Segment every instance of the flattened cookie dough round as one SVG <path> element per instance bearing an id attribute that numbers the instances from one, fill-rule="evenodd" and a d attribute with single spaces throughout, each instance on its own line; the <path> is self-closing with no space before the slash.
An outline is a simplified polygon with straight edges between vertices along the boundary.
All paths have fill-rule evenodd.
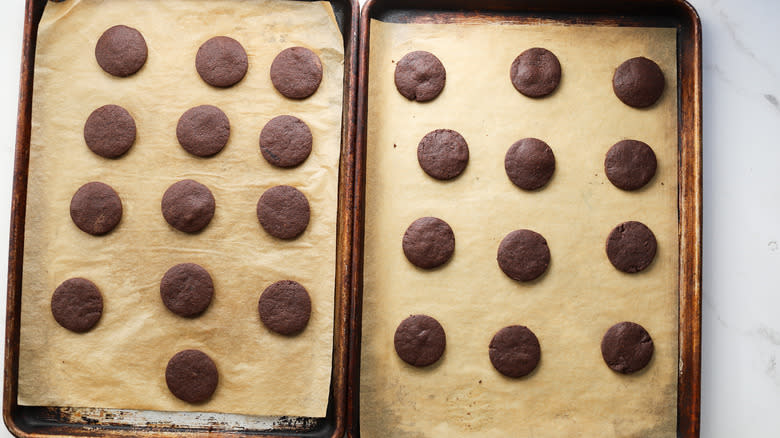
<path id="1" fill-rule="evenodd" d="M 648 332 L 640 325 L 633 322 L 621 322 L 611 327 L 605 334 L 601 343 L 602 356 L 608 367 L 617 372 L 625 374 L 634 373 L 644 368 L 650 361 L 654 352 L 654 344 Z"/>
<path id="2" fill-rule="evenodd" d="M 443 265 L 452 257 L 455 247 L 455 238 L 453 230 L 445 221 L 434 217 L 424 217 L 416 220 L 405 231 L 402 242 L 403 250 L 406 257 L 413 265 L 425 269 L 431 269 Z"/>
<path id="3" fill-rule="evenodd" d="M 539 341 L 534 333 L 525 326 L 514 325 L 503 328 L 496 333 L 489 344 L 489 357 L 494 368 L 502 374 L 509 377 L 518 378 L 530 374 L 538 365 L 541 353 Z"/>
<path id="4" fill-rule="evenodd" d="M 545 237 L 531 230 L 522 229 L 513 231 L 506 236 L 499 245 L 497 259 L 500 269 L 508 276 L 514 280 L 521 282 L 531 281 L 542 275 L 548 268 L 550 261 L 550 252 Z"/>
<path id="5" fill-rule="evenodd" d="M 70 205 L 70 215 L 75 225 L 84 232 L 97 236 L 106 234 L 113 230 L 120 222 L 123 212 L 122 202 L 114 189 L 108 185 L 100 182 L 89 182 L 78 189 L 72 198 Z"/>
<path id="6" fill-rule="evenodd" d="M 617 97 L 625 104 L 637 108 L 644 108 L 653 105 L 661 96 L 665 87 L 665 81 L 662 70 L 654 61 L 643 57 L 636 57 L 628 60 L 621 64 L 615 71 L 613 78 L 613 90 Z"/>
<path id="7" fill-rule="evenodd" d="M 284 96 L 293 99 L 305 99 L 316 92 L 322 80 L 323 68 L 319 57 L 312 50 L 302 47 L 290 47 L 280 52 L 273 61 L 270 70 L 270 78 L 275 88 Z"/>
<path id="8" fill-rule="evenodd" d="M 259 141 L 260 149 L 263 156 L 270 164 L 284 168 L 294 167 L 303 163 L 311 153 L 313 140 L 311 131 L 306 123 L 296 117 L 288 115 L 282 115 L 273 118 L 262 129 Z"/>
<path id="9" fill-rule="evenodd" d="M 263 229 L 272 236 L 286 240 L 295 238 L 304 232 L 310 221 L 310 209 L 308 201 L 304 194 L 295 188 L 287 185 L 279 185 L 266 190 L 260 198 L 257 205 L 257 217 Z"/>
<path id="10" fill-rule="evenodd" d="M 397 354 L 404 362 L 417 367 L 426 367 L 436 362 L 441 358 L 446 346 L 446 337 L 444 329 L 436 319 L 426 315 L 419 314 L 410 316 L 400 323 L 395 332 L 394 339 L 394 344 Z"/>
<path id="11" fill-rule="evenodd" d="M 187 179 L 175 183 L 168 188 L 164 194 L 161 203 L 161 210 L 165 219 L 170 225 L 178 230 L 189 233 L 194 233 L 200 231 L 210 223 L 215 211 L 215 200 L 211 192 L 206 186 L 191 179 Z"/>
<path id="12" fill-rule="evenodd" d="M 182 148 L 191 154 L 201 157 L 208 157 L 219 153 L 226 145 L 230 136 L 230 122 L 225 113 L 217 107 L 212 105 L 200 105 L 187 110 L 179 119 L 176 130 L 177 138 Z"/>
<path id="13" fill-rule="evenodd" d="M 51 299 L 51 310 L 54 318 L 61 326 L 71 331 L 80 333 L 88 331 L 94 327 L 101 318 L 103 309 L 103 301 L 101 292 L 93 282 L 84 278 L 71 278 L 60 284 L 55 290 Z"/>
<path id="14" fill-rule="evenodd" d="M 657 243 L 654 235 L 650 229 L 642 223 L 635 221 L 629 221 L 620 224 L 611 231 L 607 239 L 606 248 L 607 256 L 614 267 L 621 271 L 628 273 L 637 273 L 647 268 L 653 262 L 657 248 Z"/>
<path id="15" fill-rule="evenodd" d="M 263 324 L 272 331 L 282 335 L 289 336 L 297 334 L 303 331 L 307 325 L 311 314 L 311 299 L 306 289 L 296 281 L 284 280 L 273 283 L 265 289 L 258 301 L 258 313 Z"/>
<path id="16" fill-rule="evenodd" d="M 423 170 L 432 177 L 441 180 L 450 180 L 460 175 L 466 168 L 469 158 L 469 150 L 466 141 L 458 132 L 448 129 L 438 129 L 425 135 L 419 143 L 417 151 L 418 162 Z"/>
<path id="17" fill-rule="evenodd" d="M 102 69 L 113 76 L 124 77 L 132 75 L 142 68 L 147 59 L 148 49 L 144 38 L 138 30 L 124 25 L 118 25 L 110 28 L 101 35 L 95 47 L 95 58 Z"/>
<path id="18" fill-rule="evenodd" d="M 653 151 L 646 143 L 635 140 L 622 140 L 611 147 L 606 155 L 604 166 L 606 175 L 612 184 L 623 190 L 632 191 L 643 187 L 654 177 L 657 167 L 656 157 Z"/>
<path id="19" fill-rule="evenodd" d="M 189 403 L 202 403 L 209 399 L 216 390 L 219 378 L 215 363 L 208 355 L 199 350 L 190 349 L 177 352 L 168 362 L 165 372 L 166 384 L 173 395 L 182 400 Z"/>
<path id="20" fill-rule="evenodd" d="M 508 150 L 505 156 L 505 169 L 510 181 L 518 187 L 524 190 L 530 191 L 542 188 L 550 181 L 555 170 L 555 158 L 551 148 L 544 141 L 534 138 L 524 138 L 514 143 Z"/>
<path id="21" fill-rule="evenodd" d="M 120 106 L 111 104 L 98 108 L 91 113 L 84 126 L 84 138 L 88 148 L 98 155 L 107 158 L 118 158 L 127 152 L 132 146 L 136 139 L 136 125 L 134 119 L 127 110 Z"/>
<path id="22" fill-rule="evenodd" d="M 514 86 L 519 92 L 528 97 L 537 98 L 546 96 L 552 93 L 559 85 L 561 78 L 561 66 L 557 57 L 549 50 L 542 48 L 531 48 L 521 53 L 513 62 L 510 69 L 510 78 Z"/>
<path id="23" fill-rule="evenodd" d="M 421 102 L 429 101 L 437 97 L 445 86 L 446 78 L 446 71 L 440 60 L 434 55 L 425 51 L 415 51 L 407 54 L 396 64 L 394 76 L 396 86 L 400 94 L 410 100 Z"/>
<path id="24" fill-rule="evenodd" d="M 171 267 L 164 275 L 160 284 L 160 293 L 162 301 L 168 309 L 179 316 L 191 318 L 202 314 L 209 306 L 213 297 L 214 289 L 212 278 L 204 268 L 194 263 L 183 263 Z"/>
<path id="25" fill-rule="evenodd" d="M 226 36 L 216 36 L 203 43 L 196 54 L 196 70 L 205 82 L 215 87 L 226 88 L 235 85 L 243 79 L 248 69 L 248 60 L 247 55 L 242 45 L 234 39 Z"/>

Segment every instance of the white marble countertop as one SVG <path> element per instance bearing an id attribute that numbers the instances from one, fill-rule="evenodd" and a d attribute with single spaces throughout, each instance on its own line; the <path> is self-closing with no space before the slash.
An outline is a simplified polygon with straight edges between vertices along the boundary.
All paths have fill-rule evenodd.
<path id="1" fill-rule="evenodd" d="M 701 16 L 703 31 L 704 66 L 704 233 L 701 437 L 705 438 L 764 437 L 780 436 L 780 261 L 780 48 L 780 0 L 691 0 Z M 5 0 L 0 7 L 0 234 L 7 237 L 0 238 L 0 284 L 5 284 L 11 191 L 24 0 Z M 0 314 L 5 314 L 5 301 L 0 299 Z M 0 430 L 0 437 L 10 436 L 6 430 Z"/>

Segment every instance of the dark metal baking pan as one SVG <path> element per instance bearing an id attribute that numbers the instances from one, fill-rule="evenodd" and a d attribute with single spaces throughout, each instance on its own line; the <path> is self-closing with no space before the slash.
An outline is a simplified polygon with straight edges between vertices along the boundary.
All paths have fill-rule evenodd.
<path id="1" fill-rule="evenodd" d="M 672 27 L 677 28 L 678 150 L 678 178 L 679 296 L 677 436 L 683 438 L 699 437 L 701 349 L 701 189 L 702 150 L 701 119 L 701 24 L 695 9 L 684 0 L 594 0 L 590 1 L 572 0 L 369 0 L 362 9 L 360 23 L 360 49 L 358 57 L 358 90 L 355 180 L 354 243 L 352 281 L 353 297 L 350 312 L 350 346 L 348 402 L 348 434 L 359 437 L 359 404 L 363 261 L 367 116 L 368 104 L 370 23 L 372 19 L 398 23 L 447 23 L 490 22 L 537 23 L 541 21 L 578 25 Z"/>
<path id="2" fill-rule="evenodd" d="M 325 418 L 291 417 L 258 417 L 205 413 L 177 413 L 94 408 L 81 408 L 46 406 L 21 406 L 17 403 L 19 359 L 22 270 L 29 157 L 34 64 L 38 26 L 47 0 L 26 0 L 16 147 L 10 236 L 3 405 L 3 417 L 6 425 L 13 434 L 23 437 L 56 436 L 149 436 L 160 437 L 213 435 L 220 436 L 254 435 L 275 436 L 343 437 L 346 425 L 346 402 L 347 380 L 346 374 L 349 300 L 350 296 L 353 195 L 356 82 L 359 7 L 356 0 L 330 0 L 342 35 L 345 50 L 337 231 L 337 242 L 333 352 L 331 380 L 328 406 Z"/>

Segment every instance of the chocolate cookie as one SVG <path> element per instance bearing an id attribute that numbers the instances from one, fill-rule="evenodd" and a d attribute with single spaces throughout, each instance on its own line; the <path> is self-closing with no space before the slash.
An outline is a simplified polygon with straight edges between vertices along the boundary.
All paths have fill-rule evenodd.
<path id="1" fill-rule="evenodd" d="M 637 57 L 628 60 L 621 64 L 615 71 L 613 78 L 613 90 L 617 97 L 624 103 L 630 106 L 638 108 L 644 108 L 653 105 L 661 96 L 665 87 L 665 81 L 662 70 L 656 63 L 649 59 L 642 57 Z"/>
<path id="2" fill-rule="evenodd" d="M 515 185 L 525 190 L 536 190 L 541 188 L 549 182 L 555 170 L 555 157 L 550 147 L 544 142 L 535 138 L 524 138 L 514 143 L 508 150 L 505 156 L 505 169 L 508 177 Z"/>
<path id="3" fill-rule="evenodd" d="M 120 222 L 123 211 L 122 203 L 116 191 L 106 184 L 99 182 L 89 182 L 78 189 L 72 198 L 70 205 L 70 214 L 73 221 L 78 228 L 85 232 L 96 236 L 105 234 L 113 230 Z"/>
<path id="4" fill-rule="evenodd" d="M 160 284 L 160 294 L 163 302 L 170 311 L 182 317 L 195 317 L 204 312 L 210 304 L 214 293 L 214 287 L 212 279 L 208 272 L 202 267 L 193 263 L 182 263 L 174 266 L 165 273 Z"/>
<path id="5" fill-rule="evenodd" d="M 641 325 L 631 322 L 621 322 L 611 327 L 605 334 L 601 343 L 602 356 L 608 367 L 619 373 L 628 374 L 636 372 L 644 368 L 650 361 L 654 352 L 654 344 L 649 334 Z"/>
<path id="6" fill-rule="evenodd" d="M 310 129 L 302 120 L 290 115 L 281 115 L 270 120 L 263 128 L 260 135 L 259 144 L 262 155 L 272 165 L 285 168 L 294 167 L 304 162 L 310 154 L 312 149 L 312 135 Z"/>
<path id="7" fill-rule="evenodd" d="M 425 269 L 431 269 L 444 264 L 452 257 L 455 247 L 455 238 L 452 228 L 444 221 L 434 217 L 424 217 L 416 220 L 409 226 L 404 234 L 402 242 L 403 250 L 406 257 L 415 266 Z"/>
<path id="8" fill-rule="evenodd" d="M 168 188 L 162 198 L 161 207 L 162 213 L 166 221 L 173 227 L 183 232 L 192 233 L 198 232 L 207 226 L 213 217 L 215 210 L 215 200 L 211 192 L 206 186 L 191 179 L 187 179 L 175 183 Z"/>
<path id="9" fill-rule="evenodd" d="M 247 72 L 248 68 L 248 60 L 246 52 L 240 43 L 232 38 L 224 36 L 216 36 L 203 43 L 196 54 L 196 70 L 204 81 L 210 85 L 223 88 L 230 87 L 241 81 Z"/>
<path id="10" fill-rule="evenodd" d="M 559 60 L 553 53 L 546 49 L 542 48 L 531 48 L 521 53 L 513 62 L 510 69 L 510 78 L 515 88 L 521 93 L 526 96 L 534 98 L 542 97 L 550 94 L 558 87 L 561 77 L 561 66 Z"/>
<path id="11" fill-rule="evenodd" d="M 147 59 L 148 51 L 144 37 L 138 30 L 124 25 L 118 25 L 110 28 L 101 35 L 95 47 L 95 58 L 102 69 L 113 76 L 124 77 L 132 75 L 142 68 Z"/>
<path id="12" fill-rule="evenodd" d="M 619 225 L 612 230 L 607 238 L 606 247 L 607 256 L 614 267 L 621 271 L 628 273 L 634 273 L 642 271 L 650 265 L 654 259 L 657 247 L 657 243 L 654 235 L 650 229 L 642 223 L 635 221 L 628 221 Z"/>
<path id="13" fill-rule="evenodd" d="M 312 51 L 303 47 L 291 47 L 280 52 L 273 61 L 270 70 L 270 78 L 275 88 L 286 97 L 294 99 L 304 99 L 315 93 L 321 83 L 323 70 L 319 57 Z"/>
<path id="14" fill-rule="evenodd" d="M 94 153 L 106 158 L 117 158 L 126 153 L 134 143 L 136 138 L 136 125 L 133 118 L 126 109 L 117 105 L 105 105 L 93 111 L 88 118 L 84 126 L 84 138 L 87 145 Z"/>
<path id="15" fill-rule="evenodd" d="M 495 369 L 505 376 L 517 378 L 530 374 L 538 365 L 541 353 L 539 341 L 534 333 L 525 326 L 515 325 L 502 328 L 493 337 L 489 345 L 489 355 L 491 362 Z"/>
<path id="16" fill-rule="evenodd" d="M 287 185 L 279 185 L 266 190 L 260 198 L 257 205 L 257 217 L 262 227 L 268 234 L 281 239 L 294 239 L 304 232 L 308 225 L 310 217 L 310 209 L 308 201 L 304 194 L 295 188 Z"/>
<path id="17" fill-rule="evenodd" d="M 465 140 L 457 131 L 446 129 L 438 129 L 425 135 L 419 143 L 417 151 L 418 162 L 423 170 L 432 177 L 441 180 L 448 180 L 459 176 L 466 168 L 469 158 L 469 149 Z"/>
<path id="18" fill-rule="evenodd" d="M 444 87 L 446 80 L 446 71 L 439 59 L 431 53 L 424 51 L 415 51 L 407 54 L 397 63 L 394 74 L 395 84 L 400 94 L 410 100 L 421 102 L 429 101 L 437 97 Z"/>
<path id="19" fill-rule="evenodd" d="M 410 316 L 400 323 L 394 334 L 394 344 L 397 354 L 404 362 L 417 367 L 425 367 L 438 361 L 444 352 L 446 345 L 446 336 L 443 328 L 437 320 L 427 315 L 418 314 Z"/>
<path id="20" fill-rule="evenodd" d="M 187 110 L 180 118 L 178 122 L 176 132 L 179 143 L 187 152 L 200 157 L 208 157 L 219 153 L 226 145 L 230 136 L 230 123 L 224 112 L 215 106 L 209 105 L 202 105 Z"/>
<path id="21" fill-rule="evenodd" d="M 498 247 L 497 259 L 499 266 L 504 273 L 514 280 L 522 282 L 534 280 L 540 276 L 547 270 L 550 260 L 550 252 L 545 237 L 531 230 L 522 229 L 513 231 L 504 238 Z"/>
<path id="22" fill-rule="evenodd" d="M 168 362 L 165 373 L 166 383 L 170 391 L 178 398 L 189 403 L 200 403 L 209 399 L 215 391 L 218 383 L 218 372 L 214 361 L 206 354 L 199 350 L 189 349 L 177 353 Z"/>
<path id="23" fill-rule="evenodd" d="M 51 311 L 56 321 L 63 327 L 71 331 L 80 333 L 88 331 L 94 327 L 101 318 L 103 309 L 103 301 L 101 292 L 93 282 L 83 278 L 71 278 L 60 284 L 55 290 L 51 299 Z"/>
<path id="24" fill-rule="evenodd" d="M 635 140 L 622 140 L 611 147 L 606 155 L 604 166 L 606 175 L 612 184 L 623 190 L 631 191 L 644 187 L 655 175 L 657 164 L 656 157 L 653 151 L 646 143 Z"/>
<path id="25" fill-rule="evenodd" d="M 258 302 L 258 311 L 261 321 L 268 329 L 285 336 L 294 335 L 304 330 L 308 323 L 311 313 L 311 299 L 305 288 L 296 281 L 284 280 L 273 283 L 265 289 Z"/>

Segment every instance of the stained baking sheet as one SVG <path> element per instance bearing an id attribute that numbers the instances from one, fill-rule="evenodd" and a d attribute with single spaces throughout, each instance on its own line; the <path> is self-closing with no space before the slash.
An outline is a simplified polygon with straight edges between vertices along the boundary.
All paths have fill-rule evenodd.
<path id="1" fill-rule="evenodd" d="M 361 436 L 555 436 L 676 436 L 678 348 L 677 96 L 676 29 L 630 27 L 497 24 L 398 24 L 371 20 L 367 120 L 365 240 L 361 372 Z M 538 281 L 527 285 L 513 282 L 500 271 L 495 260 L 498 243 L 510 230 L 532 228 L 546 237 L 552 253 L 551 269 Z M 622 377 L 605 367 L 598 348 L 602 335 L 613 323 L 629 319 L 644 325 L 655 340 L 656 352 L 648 369 L 636 375 Z M 450 223 L 456 235 L 454 258 L 442 269 L 426 273 L 411 266 L 402 255 L 401 238 L 407 226 L 419 216 L 435 215 Z M 429 369 L 413 369 L 396 357 L 391 339 L 399 322 L 411 313 L 425 313 L 437 318 L 447 331 L 448 348 L 440 362 Z M 494 332 L 508 324 L 525 324 L 535 331 L 542 345 L 542 359 L 537 371 L 526 379 L 514 380 L 501 376 L 490 365 L 487 346 Z M 645 141 L 653 147 L 659 162 L 658 174 L 647 188 L 635 193 L 623 192 L 611 185 L 603 173 L 604 154 L 612 144 L 626 137 Z M 557 171 L 548 187 L 538 192 L 524 193 L 509 182 L 503 168 L 503 154 L 514 141 L 529 136 L 545 139 L 556 155 Z M 438 128 L 456 129 L 469 141 L 471 160 L 465 172 L 455 181 L 443 183 L 427 177 L 416 162 L 416 145 L 425 133 Z M 604 254 L 604 243 L 611 228 L 626 220 L 641 220 L 653 230 L 660 246 L 654 264 L 646 271 L 634 276 L 614 270 Z M 429 50 L 439 57 L 447 70 L 447 86 L 437 99 L 424 105 L 407 101 L 393 88 L 394 63 L 411 50 Z M 621 62 L 636 55 L 654 59 L 664 71 L 667 88 L 659 103 L 646 111 L 627 107 L 613 95 L 610 76 Z M 508 77 L 510 63 L 523 49 L 538 46 L 549 48 L 559 57 L 564 71 L 560 88 L 549 98 L 534 101 L 516 93 Z"/>
<path id="2" fill-rule="evenodd" d="M 24 404 L 325 417 L 331 374 L 338 168 L 342 112 L 343 42 L 329 2 L 150 0 L 69 0 L 62 3 L 48 3 L 39 27 L 35 71 L 23 279 L 18 402 Z M 287 277 L 305 284 L 313 300 L 313 315 L 304 334 L 288 339 L 265 331 L 256 312 L 257 297 L 268 284 Z M 217 292 L 209 310 L 198 319 L 184 320 L 167 311 L 159 299 L 159 279 L 171 265 L 185 261 L 199 263 L 211 272 Z M 262 231 L 255 216 L 255 203 L 264 190 L 276 184 L 293 184 L 307 195 L 313 212 L 308 230 L 292 243 L 275 240 Z M 49 310 L 50 295 L 60 282 L 75 275 L 90 278 L 103 290 L 105 304 L 103 319 L 90 333 L 77 335 L 58 327 Z M 162 194 L 173 181 L 193 177 L 211 188 L 217 203 L 216 215 L 205 231 L 193 237 L 174 231 L 163 221 L 159 205 Z M 185 348 L 200 348 L 211 355 L 220 371 L 220 384 L 211 401 L 193 407 L 169 394 L 163 377 L 166 362 L 175 352 Z M 314 132 L 313 153 L 302 166 L 289 170 L 274 168 L 261 157 L 257 139 L 263 124 L 278 114 L 292 114 L 304 120 Z M 82 137 L 83 124 L 91 110 L 110 102 L 128 108 L 138 127 L 138 139 L 128 154 L 119 160 L 105 160 L 88 151 Z M 71 196 L 81 184 L 96 179 L 116 188 L 126 209 L 118 229 L 103 238 L 86 235 L 74 226 L 67 211 Z M 295 44 L 311 48 L 323 59 L 324 79 L 316 95 L 301 102 L 281 98 L 271 85 L 267 72 L 276 53 Z M 185 110 L 203 103 L 221 107 L 231 120 L 231 139 L 223 152 L 210 159 L 196 159 L 182 150 L 175 137 L 176 121 Z M 239 85 L 225 90 L 208 87 L 197 75 L 193 62 L 199 45 L 213 35 L 228 35 L 242 42 L 249 55 L 249 73 Z M 141 71 L 131 78 L 115 79 L 101 71 L 94 58 L 94 44 L 105 29 L 119 23 L 140 29 L 149 47 L 149 59 Z"/>

